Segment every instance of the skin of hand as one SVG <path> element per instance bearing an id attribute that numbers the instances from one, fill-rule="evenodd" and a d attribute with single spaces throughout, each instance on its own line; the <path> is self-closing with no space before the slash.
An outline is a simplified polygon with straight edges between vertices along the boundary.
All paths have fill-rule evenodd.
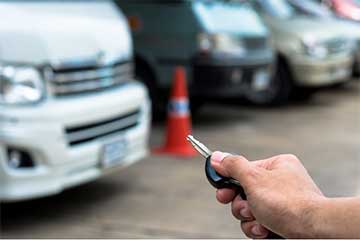
<path id="1" fill-rule="evenodd" d="M 286 238 L 301 238 L 316 237 L 316 232 L 315 227 L 319 207 L 327 199 L 313 181 L 304 167 L 296 156 L 288 154 L 276 156 L 268 159 L 253 161 L 249 161 L 241 156 L 230 155 L 220 152 L 213 152 L 211 162 L 214 169 L 220 174 L 226 177 L 231 177 L 238 180 L 242 185 L 247 196 L 247 200 L 242 200 L 235 190 L 231 189 L 218 189 L 216 196 L 218 201 L 224 204 L 232 203 L 232 213 L 236 219 L 241 220 L 241 228 L 246 235 L 251 238 L 266 238 L 270 230 Z"/>

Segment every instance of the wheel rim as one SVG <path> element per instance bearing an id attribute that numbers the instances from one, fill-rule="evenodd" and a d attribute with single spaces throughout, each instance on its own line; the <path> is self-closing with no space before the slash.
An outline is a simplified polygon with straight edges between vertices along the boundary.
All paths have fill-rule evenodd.
<path id="1" fill-rule="evenodd" d="M 246 85 L 246 88 L 245 95 L 247 99 L 254 103 L 258 104 L 262 104 L 271 103 L 278 93 L 280 88 L 280 85 L 279 87 L 280 82 L 277 77 L 274 76 L 274 74 L 268 73 L 267 79 L 264 79 L 267 77 L 263 76 L 258 77 L 254 76 Z"/>

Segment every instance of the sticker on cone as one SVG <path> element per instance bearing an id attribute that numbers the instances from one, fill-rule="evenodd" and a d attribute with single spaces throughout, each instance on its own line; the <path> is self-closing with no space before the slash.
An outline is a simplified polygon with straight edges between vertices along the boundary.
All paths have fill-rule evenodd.
<path id="1" fill-rule="evenodd" d="M 168 114 L 173 116 L 184 117 L 188 117 L 189 115 L 189 102 L 187 98 L 183 97 L 184 98 L 174 98 L 169 101 L 168 110 Z"/>
<path id="2" fill-rule="evenodd" d="M 189 103 L 186 83 L 185 72 L 184 67 L 176 67 L 174 75 L 173 85 L 171 95 L 168 106 L 168 111 L 167 126 L 164 146 L 153 150 L 154 153 L 163 154 L 167 154 L 179 156 L 183 156 L 188 157 L 197 155 L 196 151 L 192 147 L 186 139 L 186 138 L 191 132 L 191 123 L 189 107 Z"/>

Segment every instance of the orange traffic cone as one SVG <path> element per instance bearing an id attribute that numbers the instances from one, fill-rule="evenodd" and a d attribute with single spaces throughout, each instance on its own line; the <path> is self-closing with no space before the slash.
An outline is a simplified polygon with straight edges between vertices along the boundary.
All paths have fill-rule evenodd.
<path id="1" fill-rule="evenodd" d="M 154 153 L 164 154 L 168 154 L 180 156 L 184 156 L 189 157 L 197 155 L 197 153 L 186 139 L 187 135 L 191 134 L 191 123 L 190 116 L 188 95 L 186 82 L 185 69 L 182 67 L 176 67 L 175 69 L 173 83 L 172 92 L 168 107 L 168 116 L 167 123 L 166 138 L 165 145 L 160 148 L 154 149 Z"/>

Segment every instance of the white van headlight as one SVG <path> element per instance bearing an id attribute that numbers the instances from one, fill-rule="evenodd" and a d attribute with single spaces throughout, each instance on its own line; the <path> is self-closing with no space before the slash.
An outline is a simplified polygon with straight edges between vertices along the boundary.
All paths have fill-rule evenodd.
<path id="1" fill-rule="evenodd" d="M 0 104 L 14 104 L 19 105 L 24 104 L 35 103 L 39 101 L 43 98 L 44 92 L 44 87 L 43 80 L 39 71 L 33 67 L 23 66 L 4 65 L 0 65 Z"/>
<path id="2" fill-rule="evenodd" d="M 198 35 L 198 45 L 201 52 L 219 52 L 235 54 L 243 54 L 246 52 L 246 48 L 244 42 L 240 37 L 234 36 L 227 34 L 216 34 L 206 33 L 202 33 Z"/>

